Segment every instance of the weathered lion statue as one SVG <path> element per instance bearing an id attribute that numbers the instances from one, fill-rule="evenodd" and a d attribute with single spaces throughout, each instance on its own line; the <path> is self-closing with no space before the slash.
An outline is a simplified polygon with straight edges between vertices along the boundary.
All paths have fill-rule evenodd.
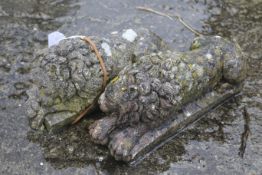
<path id="1" fill-rule="evenodd" d="M 147 149 L 149 145 L 157 143 L 163 137 L 167 138 L 173 133 L 193 121 L 199 116 L 221 102 L 232 95 L 238 92 L 246 75 L 246 63 L 240 48 L 236 43 L 227 40 L 218 36 L 202 36 L 195 38 L 188 52 L 177 52 L 169 49 L 159 37 L 144 28 L 136 31 L 127 30 L 122 32 L 117 32 L 109 38 L 90 37 L 94 42 L 104 61 L 109 80 L 103 92 L 103 76 L 97 56 L 89 45 L 80 38 L 65 39 L 58 44 L 37 54 L 34 64 L 35 78 L 32 78 L 35 85 L 29 92 L 30 99 L 28 113 L 32 128 L 40 129 L 45 127 L 49 130 L 55 130 L 73 122 L 85 108 L 98 101 L 99 107 L 107 116 L 94 122 L 89 128 L 89 132 L 94 142 L 108 146 L 112 155 L 118 160 L 130 161 Z"/>
<path id="2" fill-rule="evenodd" d="M 117 159 L 129 161 L 135 157 L 137 149 L 152 142 L 150 138 L 160 134 L 159 132 L 151 132 L 157 128 L 165 126 L 164 124 L 173 114 L 183 110 L 186 105 L 193 102 L 207 93 L 215 89 L 224 84 L 228 83 L 228 85 L 239 86 L 244 79 L 246 66 L 240 49 L 237 45 L 226 40 L 218 36 L 214 37 L 199 37 L 194 40 L 191 51 L 179 53 L 172 51 L 166 51 L 152 54 L 141 57 L 137 63 L 125 67 L 118 75 L 115 79 L 108 84 L 104 92 L 99 99 L 100 109 L 109 116 L 96 121 L 90 128 L 90 133 L 95 142 L 108 145 L 112 155 Z M 149 137 L 145 139 L 145 134 Z"/>

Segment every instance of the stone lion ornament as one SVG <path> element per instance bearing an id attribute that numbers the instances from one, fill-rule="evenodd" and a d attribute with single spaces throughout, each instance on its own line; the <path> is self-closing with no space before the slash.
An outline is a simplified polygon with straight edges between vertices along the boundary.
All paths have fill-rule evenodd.
<path id="1" fill-rule="evenodd" d="M 90 126 L 90 133 L 94 142 L 108 146 L 112 155 L 118 160 L 130 161 L 151 144 L 160 140 L 162 136 L 168 136 L 167 132 L 180 129 L 197 118 L 198 114 L 215 103 L 227 98 L 235 93 L 240 86 L 246 75 L 246 64 L 240 48 L 237 44 L 228 41 L 218 36 L 211 37 L 203 36 L 194 40 L 190 51 L 181 53 L 169 50 L 151 54 L 141 57 L 138 62 L 127 66 L 119 72 L 118 76 L 109 83 L 100 97 L 98 101 L 101 110 L 107 114 L 107 117 L 100 119 Z"/>
<path id="2" fill-rule="evenodd" d="M 46 129 L 50 131 L 57 131 L 67 125 L 76 122 L 98 103 L 99 109 L 107 115 L 89 126 L 89 133 L 93 141 L 98 144 L 106 145 L 116 160 L 131 161 L 144 154 L 160 143 L 199 118 L 208 111 L 217 106 L 240 91 L 242 83 L 246 75 L 246 62 L 239 45 L 218 36 L 199 36 L 193 40 L 190 50 L 183 52 L 178 52 L 170 49 L 158 36 L 146 29 L 129 29 L 120 32 L 116 32 L 107 38 L 91 37 L 77 37 L 67 38 L 61 41 L 56 45 L 37 53 L 33 63 L 32 78 L 33 86 L 28 93 L 29 99 L 27 104 L 31 127 L 35 129 Z"/>
<path id="3" fill-rule="evenodd" d="M 80 118 L 94 106 L 99 96 L 104 89 L 107 83 L 113 78 L 127 65 L 133 64 L 143 55 L 159 51 L 164 51 L 167 47 L 165 43 L 158 36 L 146 29 L 140 29 L 136 30 L 130 29 L 110 34 L 108 38 L 76 36 L 63 39 L 57 44 L 36 53 L 34 61 L 32 63 L 32 75 L 31 79 L 33 86 L 27 93 L 29 97 L 27 114 L 30 118 L 30 126 L 34 129 L 42 129 L 46 128 L 51 131 L 58 130 Z M 103 59 L 99 61 L 98 56 Z"/>

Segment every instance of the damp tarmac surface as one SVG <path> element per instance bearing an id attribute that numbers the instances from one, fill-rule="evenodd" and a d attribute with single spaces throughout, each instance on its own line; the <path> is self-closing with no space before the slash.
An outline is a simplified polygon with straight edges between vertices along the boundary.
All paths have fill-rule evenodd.
<path id="1" fill-rule="evenodd" d="M 172 1 L 164 0 L 135 0 L 131 1 L 125 0 L 91 0 L 87 1 L 81 0 L 16 0 L 12 1 L 6 0 L 1 0 L 0 5 L 0 136 L 0 174 L 133 174 L 251 174 L 259 175 L 262 171 L 262 44 L 262 0 L 218 0 L 214 1 L 208 0 L 176 0 Z M 106 36 L 112 32 L 142 26 L 150 29 L 159 35 L 175 49 L 182 51 L 188 50 L 190 42 L 194 39 L 194 35 L 177 21 L 172 21 L 168 18 L 135 9 L 139 6 L 147 6 L 171 14 L 178 14 L 189 24 L 194 28 L 203 33 L 225 37 L 238 42 L 244 51 L 248 61 L 249 70 L 242 93 L 208 114 L 201 120 L 191 126 L 163 146 L 132 166 L 116 161 L 108 154 L 107 149 L 91 142 L 86 127 L 101 114 L 94 113 L 90 118 L 84 120 L 78 124 L 68 128 L 57 134 L 37 133 L 31 130 L 25 112 L 24 104 L 28 97 L 26 91 L 31 87 L 30 76 L 30 64 L 36 51 L 47 47 L 47 37 L 48 33 L 58 30 L 67 36 L 74 35 L 93 35 Z"/>

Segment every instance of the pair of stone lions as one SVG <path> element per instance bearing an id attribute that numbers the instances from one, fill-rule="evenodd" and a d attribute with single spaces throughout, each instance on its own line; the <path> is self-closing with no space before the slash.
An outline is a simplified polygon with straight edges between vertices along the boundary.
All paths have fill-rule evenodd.
<path id="1" fill-rule="evenodd" d="M 160 132 L 151 132 L 157 128 L 165 127 L 164 123 L 169 120 L 171 115 L 183 111 L 183 107 L 208 93 L 224 82 L 238 87 L 244 79 L 246 71 L 246 64 L 239 46 L 218 36 L 200 36 L 194 40 L 190 50 L 186 52 L 179 52 L 171 51 L 159 37 L 146 29 L 128 31 L 113 34 L 107 38 L 92 37 L 104 60 L 111 81 L 106 86 L 105 90 L 98 99 L 99 107 L 107 116 L 97 121 L 90 126 L 90 134 L 94 142 L 108 146 L 112 155 L 118 160 L 128 161 L 134 158 L 134 149 L 140 151 L 139 147 L 152 143 L 149 137 L 154 138 Z M 86 107 L 94 103 L 102 89 L 103 74 L 96 56 L 85 42 L 78 38 L 64 40 L 50 49 L 38 54 L 35 64 L 36 68 L 34 69 L 36 77 L 34 81 L 35 87 L 29 92 L 32 102 L 28 111 L 31 118 L 31 127 L 40 129 L 44 125 L 51 130 L 65 125 L 72 122 Z"/>

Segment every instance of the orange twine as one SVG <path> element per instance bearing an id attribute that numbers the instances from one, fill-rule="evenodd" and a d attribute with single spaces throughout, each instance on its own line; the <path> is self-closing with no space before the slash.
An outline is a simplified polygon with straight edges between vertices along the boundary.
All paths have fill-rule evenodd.
<path id="1" fill-rule="evenodd" d="M 79 115 L 72 123 L 73 124 L 77 123 L 80 119 L 88 113 L 96 106 L 95 104 L 97 100 L 100 95 L 104 90 L 106 86 L 108 79 L 109 79 L 107 70 L 106 69 L 104 61 L 95 44 L 90 38 L 85 36 L 86 37 L 82 37 L 81 39 L 91 46 L 92 51 L 94 51 L 96 56 L 99 61 L 100 66 L 103 73 L 103 74 L 102 90 L 101 91 L 95 99 L 93 103 L 83 110 Z"/>

